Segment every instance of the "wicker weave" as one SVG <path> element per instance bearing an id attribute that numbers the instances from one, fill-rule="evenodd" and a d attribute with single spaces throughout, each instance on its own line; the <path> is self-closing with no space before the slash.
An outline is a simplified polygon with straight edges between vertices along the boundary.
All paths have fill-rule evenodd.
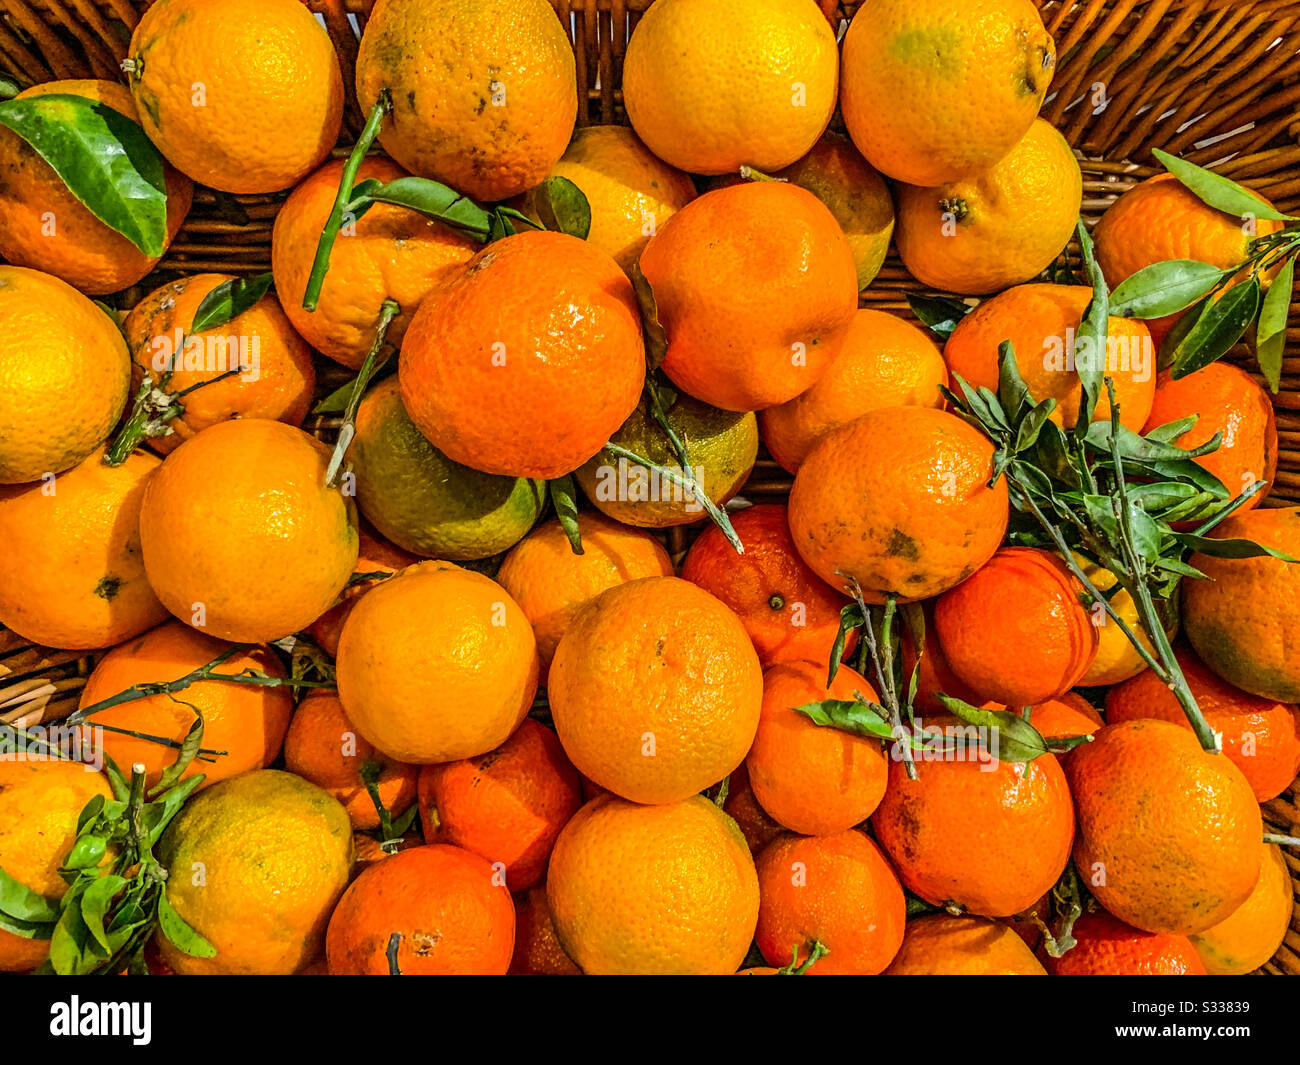
<path id="1" fill-rule="evenodd" d="M 1056 42 L 1059 67 L 1042 114 L 1062 131 L 1080 158 L 1084 180 L 1083 214 L 1090 225 L 1128 187 L 1158 171 L 1149 149 L 1159 146 L 1255 188 L 1288 214 L 1300 211 L 1300 4 L 1265 0 L 1039 0 L 1045 22 Z M 118 65 L 147 0 L 0 0 L 0 73 L 23 86 L 59 77 L 122 78 Z M 221 196 L 200 189 L 189 218 L 156 273 L 137 288 L 141 296 L 169 274 L 209 270 L 251 275 L 270 269 L 270 229 L 282 196 Z M 550 0 L 574 41 L 580 124 L 626 123 L 620 88 L 625 42 L 650 0 Z M 0 720 L 57 718 L 71 711 L 90 665 L 87 656 L 34 648 L 0 629 Z M 1277 412 L 1281 460 L 1269 504 L 1300 503 L 1300 305 L 1292 304 Z M 324 20 L 340 56 L 346 85 L 351 85 L 358 31 L 375 0 L 304 0 Z M 892 250 L 879 276 L 862 296 L 863 305 L 910 315 L 905 293 L 921 291 Z M 791 481 L 784 471 L 764 458 L 743 491 L 747 498 L 784 497 Z M 1300 975 L 1300 903 L 1284 946 L 1260 972 Z M 1294 834 L 1300 827 L 1300 796 L 1294 788 L 1265 808 L 1278 829 Z M 818 0 L 834 19 L 849 18 L 860 4 Z M 345 123 L 354 134 L 363 119 L 350 92 Z M 1300 885 L 1300 855 L 1287 851 L 1293 884 Z M 1232 356 L 1254 372 L 1249 355 L 1242 347 Z M 669 544 L 679 552 L 684 544 L 679 532 Z"/>

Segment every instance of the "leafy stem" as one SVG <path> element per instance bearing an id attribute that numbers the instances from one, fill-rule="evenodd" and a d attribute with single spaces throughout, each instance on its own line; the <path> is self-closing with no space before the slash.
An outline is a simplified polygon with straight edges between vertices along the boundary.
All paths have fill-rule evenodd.
<path id="1" fill-rule="evenodd" d="M 357 412 L 364 394 L 375 374 L 387 359 L 378 357 L 386 342 L 386 335 L 392 321 L 400 311 L 399 305 L 390 298 L 386 298 L 381 305 L 374 338 L 356 378 L 352 383 L 351 392 L 344 413 L 337 440 L 328 465 L 325 479 L 327 487 L 337 487 L 341 479 L 343 463 L 356 431 L 355 422 Z"/>

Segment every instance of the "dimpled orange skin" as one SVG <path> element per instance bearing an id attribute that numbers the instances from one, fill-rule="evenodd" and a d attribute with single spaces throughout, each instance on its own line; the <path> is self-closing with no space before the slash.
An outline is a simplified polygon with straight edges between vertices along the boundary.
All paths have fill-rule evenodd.
<path id="1" fill-rule="evenodd" d="M 752 854 L 756 856 L 766 845 L 786 830 L 772 819 L 758 803 L 750 784 L 746 766 L 743 761 L 728 777 L 728 793 L 723 805 L 724 811 L 735 820 L 746 840 Z"/>
<path id="2" fill-rule="evenodd" d="M 764 669 L 780 662 L 804 660 L 827 664 L 838 632 L 841 608 L 850 600 L 829 588 L 806 564 L 796 550 L 788 528 L 786 507 L 778 504 L 758 504 L 731 515 L 732 526 L 746 548 L 739 556 L 718 528 L 710 524 L 693 543 L 682 565 L 681 577 L 702 587 L 736 612 L 749 635 Z M 845 655 L 851 653 L 857 640 L 854 631 L 846 642 Z"/>
<path id="3" fill-rule="evenodd" d="M 441 562 L 422 562 L 379 584 L 358 600 L 345 624 L 338 646 L 337 673 L 339 694 L 349 718 L 372 744 L 395 759 L 420 764 L 445 762 L 484 754 L 503 744 L 527 714 L 537 687 L 538 659 L 532 630 L 521 610 L 501 586 L 481 574 Z"/>
<path id="4" fill-rule="evenodd" d="M 805 835 L 828 836 L 842 832 L 867 819 L 876 808 L 884 794 L 889 767 L 880 741 L 821 726 L 796 711 L 796 707 L 829 699 L 852 701 L 856 694 L 873 703 L 879 698 L 865 678 L 842 664 L 830 686 L 826 686 L 826 667 L 808 661 L 776 665 L 765 673 L 763 705 L 758 730 L 745 763 L 750 785 L 761 807 L 785 828 Z"/>
<path id="5" fill-rule="evenodd" d="M 552 730 L 527 718 L 507 741 L 496 749 L 475 758 L 422 767 L 419 776 L 419 801 L 426 842 L 455 844 L 505 867 L 502 874 L 511 892 L 525 891 L 543 879 L 557 834 L 581 805 L 579 777 Z"/>
<path id="6" fill-rule="evenodd" d="M 891 594 L 906 602 L 936 596 L 968 577 L 990 558 L 1003 537 L 1008 519 L 1008 495 L 1004 477 L 991 488 L 993 447 L 984 435 L 952 414 L 931 408 L 899 407 L 873 411 L 823 437 L 800 467 L 790 494 L 788 517 L 794 544 L 813 571 L 835 589 L 847 588 L 849 578 L 857 579 L 866 602 L 880 603 Z"/>
<path id="7" fill-rule="evenodd" d="M 1047 975 L 1042 965 L 1013 929 L 999 922 L 968 915 L 931 914 L 910 920 L 907 924 L 901 947 L 884 975 Z"/>
<path id="8" fill-rule="evenodd" d="M 339 138 L 344 90 L 337 56 L 328 33 L 300 0 L 160 0 L 148 8 L 135 28 L 127 54 L 136 65 L 129 83 L 145 133 L 175 167 L 204 185 L 230 193 L 267 193 L 290 187 L 323 161 Z"/>
<path id="9" fill-rule="evenodd" d="M 308 629 L 308 633 L 330 657 L 337 657 L 338 642 L 344 624 L 357 600 L 382 581 L 382 577 L 349 584 L 340 595 L 338 602 L 323 613 Z M 381 573 L 391 575 L 419 562 L 419 558 L 378 537 L 362 522 L 359 526 L 359 552 L 353 575 Z"/>
<path id="10" fill-rule="evenodd" d="M 555 930 L 565 952 L 588 975 L 720 975 L 734 973 L 743 962 L 753 937 L 759 910 L 758 878 L 747 845 L 736 824 L 706 797 L 695 795 L 678 802 L 644 806 L 606 795 L 586 804 L 561 831 L 550 861 L 547 894 Z"/>
<path id="11" fill-rule="evenodd" d="M 176 759 L 177 749 L 111 731 L 107 728 L 131 730 L 181 743 L 194 723 L 196 706 L 205 720 L 202 747 L 215 753 L 193 761 L 180 778 L 204 774 L 204 788 L 233 776 L 270 765 L 279 754 L 294 707 L 290 688 L 283 686 L 258 686 L 218 681 L 198 681 L 173 697 L 163 694 L 140 698 L 93 714 L 87 722 L 105 728 L 102 738 L 103 749 L 122 768 L 141 762 L 147 769 L 146 785 L 153 787 Z M 231 645 L 172 620 L 112 649 L 99 661 L 82 690 L 78 706 L 82 710 L 137 685 L 177 680 L 232 649 Z M 235 653 L 218 667 L 216 672 L 233 675 L 249 668 L 279 679 L 286 676 L 278 658 L 265 646 L 255 646 Z"/>
<path id="12" fill-rule="evenodd" d="M 910 405 L 942 408 L 945 401 L 939 387 L 948 384 L 947 370 L 938 348 L 920 328 L 890 313 L 861 308 L 855 314 L 838 355 L 814 385 L 791 400 L 760 412 L 759 423 L 763 441 L 777 463 L 793 474 L 818 440 L 830 431 L 876 409 Z"/>
<path id="13" fill-rule="evenodd" d="M 786 402 L 816 383 L 840 351 L 857 307 L 857 275 L 850 245 L 831 212 L 814 194 L 791 183 L 757 181 L 706 192 L 670 218 L 645 247 L 638 265 L 653 292 L 658 320 L 666 332 L 668 348 L 661 367 L 679 388 L 710 405 L 733 411 L 758 410 Z"/>
<path id="14" fill-rule="evenodd" d="M 997 388 L 999 347 L 1004 340 L 1013 342 L 1017 366 L 1035 401 L 1057 400 L 1049 419 L 1069 429 L 1078 422 L 1081 387 L 1066 343 L 1073 330 L 1076 334 L 1092 292 L 1085 286 L 1037 283 L 1015 286 L 983 302 L 963 318 L 944 346 L 944 356 L 950 375 L 962 377 L 971 387 Z M 1112 378 L 1121 410 L 1121 424 L 1135 432 L 1141 431 L 1151 410 L 1156 374 L 1156 352 L 1147 327 L 1139 320 L 1111 316 L 1108 320 L 1108 350 L 1105 373 Z M 1092 421 L 1110 421 L 1109 397 L 1104 388 L 1096 403 Z"/>
<path id="15" fill-rule="evenodd" d="M 545 884 L 539 884 L 530 889 L 523 897 L 516 900 L 516 921 L 514 953 L 508 971 L 510 975 L 582 975 L 581 970 L 564 951 L 556 935 L 550 912 Z"/>
<path id="16" fill-rule="evenodd" d="M 1235 688 L 1208 669 L 1190 650 L 1179 646 L 1175 653 L 1189 688 L 1212 730 L 1220 734 L 1223 752 L 1245 775 L 1258 802 L 1264 803 L 1291 787 L 1300 768 L 1300 706 L 1262 698 Z M 1149 669 L 1108 690 L 1106 699 L 1107 719 L 1110 723 L 1152 717 L 1190 728 L 1186 715 L 1171 690 Z"/>
<path id="17" fill-rule="evenodd" d="M 456 278 L 422 302 L 402 345 L 399 375 L 402 402 L 414 423 L 436 448 L 456 462 L 488 473 L 549 479 L 572 471 L 596 453 L 635 408 L 644 382 L 644 354 L 639 313 L 630 281 L 611 257 L 573 236 L 530 230 L 495 242 L 476 256 Z"/>
<path id="18" fill-rule="evenodd" d="M 514 948 L 515 910 L 509 892 L 497 882 L 492 866 L 483 858 L 451 845 L 427 845 L 406 850 L 368 868 L 348 887 L 331 917 L 325 941 L 329 975 L 389 975 L 387 949 L 393 933 L 402 935 L 396 953 L 397 968 L 404 975 L 502 975 L 507 971 Z"/>
<path id="19" fill-rule="evenodd" d="M 182 400 L 182 414 L 168 423 L 172 432 L 145 440 L 152 449 L 165 455 L 209 425 L 231 418 L 270 418 L 298 427 L 308 412 L 316 380 L 311 349 L 294 330 L 274 293 L 265 294 L 255 305 L 221 326 L 192 333 L 194 317 L 205 298 L 224 283 L 235 280 L 234 275 L 211 273 L 188 276 L 154 290 L 132 309 L 122 325 L 132 354 L 132 391 L 137 391 L 146 372 L 155 383 L 168 368 L 175 366 L 168 383 L 169 392 L 196 389 Z M 192 336 L 199 349 L 175 351 L 178 331 L 187 344 Z M 243 372 L 222 380 L 215 380 L 227 371 L 240 367 Z"/>
<path id="20" fill-rule="evenodd" d="M 387 153 L 413 173 L 444 182 L 466 196 L 485 202 L 506 199 L 540 183 L 566 149 L 577 112 L 574 55 L 564 26 L 546 0 L 445 0 L 434 5 L 415 0 L 379 0 L 368 16 L 357 55 L 356 88 L 362 111 L 370 111 L 384 88 L 390 91 L 393 107 L 384 120 L 379 139 Z"/>
<path id="21" fill-rule="evenodd" d="M 127 400 L 130 358 L 116 323 L 90 300 L 56 277 L 36 270 L 0 265 L 0 426 L 0 484 L 24 483 L 71 468 L 97 448 L 115 426 Z"/>
<path id="22" fill-rule="evenodd" d="M 583 553 L 575 555 L 557 519 L 538 526 L 508 552 L 495 577 L 516 600 L 534 628 L 542 665 L 540 683 L 544 685 L 557 645 L 581 607 L 612 586 L 645 577 L 673 575 L 673 561 L 661 545 L 646 532 L 627 527 L 596 512 L 584 511 L 577 518 Z"/>
<path id="23" fill-rule="evenodd" d="M 555 728 L 573 764 L 595 783 L 635 803 L 667 803 L 682 800 L 721 780 L 742 762 L 753 741 L 760 714 L 763 681 L 758 658 L 738 617 L 723 603 L 691 583 L 674 577 L 655 577 L 616 586 L 584 607 L 562 638 L 552 664 L 548 691 Z"/>
<path id="24" fill-rule="evenodd" d="M 160 600 L 176 616 L 214 636 L 239 642 L 269 642 L 306 627 L 327 609 L 343 589 L 359 555 L 355 511 L 351 498 L 324 483 L 331 450 L 301 430 L 268 419 L 237 419 L 212 425 L 174 450 L 147 485 L 141 511 L 141 539 L 147 576 Z"/>
<path id="25" fill-rule="evenodd" d="M 293 326 L 317 351 L 350 368 L 359 369 L 373 342 L 383 301 L 391 298 L 402 308 L 389 324 L 386 340 L 399 348 L 415 310 L 427 294 L 453 278 L 481 247 L 447 226 L 405 208 L 388 204 L 375 204 L 348 227 L 334 245 L 316 309 L 308 312 L 302 305 L 320 233 L 332 209 L 345 159 L 328 161 L 297 185 L 277 213 L 272 233 L 271 258 L 276 291 Z M 360 163 L 357 182 L 374 179 L 387 183 L 409 176 L 405 170 L 382 156 L 368 156 Z"/>
<path id="26" fill-rule="evenodd" d="M 843 40 L 840 101 L 846 126 L 858 149 L 875 167 L 891 177 L 915 185 L 934 186 L 990 167 L 1007 154 L 1036 118 L 1054 71 L 1055 46 L 1031 0 L 976 0 L 958 5 L 941 0 L 879 0 L 858 10 Z"/>
<path id="27" fill-rule="evenodd" d="M 1186 934 L 1205 930 L 1225 918 L 1248 897 L 1257 880 L 1262 825 L 1259 807 L 1242 772 L 1226 758 L 1203 751 L 1192 731 L 1166 721 L 1141 719 L 1106 725 L 1067 759 L 1065 769 L 1074 799 L 1078 826 L 1072 857 L 1085 883 L 1100 903 L 1116 917 L 1146 931 Z"/>
<path id="28" fill-rule="evenodd" d="M 1077 942 L 1059 958 L 1045 958 L 1050 975 L 1124 975 L 1145 976 L 1206 975 L 1206 969 L 1190 939 L 1184 935 L 1146 932 L 1132 927 L 1103 910 L 1083 914 L 1075 923 L 1071 932 Z"/>
<path id="29" fill-rule="evenodd" d="M 1253 971 L 1272 958 L 1288 933 L 1293 906 L 1293 892 L 1289 868 L 1280 845 L 1262 844 L 1264 853 L 1257 883 L 1248 899 L 1222 922 L 1190 938 L 1210 975 L 1243 975 Z"/>
<path id="30" fill-rule="evenodd" d="M 0 229 L 0 254 L 13 265 L 35 267 L 56 275 L 87 295 L 101 295 L 119 291 L 141 280 L 159 260 L 142 253 L 135 245 L 94 216 L 73 194 L 49 164 L 15 133 L 6 128 L 0 130 L 0 211 L 6 222 Z M 138 118 L 130 92 L 117 82 L 78 79 L 46 82 L 18 93 L 17 100 L 57 93 L 78 96 L 104 104 L 135 122 Z M 179 230 L 189 210 L 193 193 L 193 181 L 164 163 L 164 190 L 167 198 L 164 252 Z M 53 217 L 53 232 L 48 223 Z"/>
<path id="31" fill-rule="evenodd" d="M 797 949 L 797 963 L 806 962 L 811 942 L 820 941 L 830 952 L 813 965 L 808 975 L 874 975 L 882 972 L 898 951 L 904 935 L 905 899 L 897 877 L 879 848 L 862 832 L 852 829 L 833 835 L 810 838 L 787 833 L 775 839 L 756 859 L 761 900 L 755 940 L 766 961 L 773 966 L 790 965 Z"/>
<path id="32" fill-rule="evenodd" d="M 1269 556 L 1241 559 L 1218 559 L 1196 553 L 1187 561 L 1212 579 L 1183 582 L 1181 602 L 1184 632 L 1203 661 L 1223 679 L 1257 696 L 1288 702 L 1300 702 L 1300 657 L 1295 653 L 1294 634 L 1300 630 L 1300 566 Z M 1210 534 L 1217 538 L 1245 538 L 1262 544 L 1300 559 L 1300 507 L 1261 509 L 1231 516 Z"/>

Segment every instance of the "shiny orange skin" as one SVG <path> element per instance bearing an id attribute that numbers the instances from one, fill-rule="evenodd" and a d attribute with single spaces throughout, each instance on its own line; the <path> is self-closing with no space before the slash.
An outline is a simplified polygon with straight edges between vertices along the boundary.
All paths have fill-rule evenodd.
<path id="1" fill-rule="evenodd" d="M 981 697 L 960 681 L 952 671 L 938 641 L 933 618 L 933 604 L 925 604 L 923 608 L 924 631 L 924 646 L 917 675 L 917 689 L 913 705 L 916 710 L 939 714 L 948 712 L 936 696 L 943 694 L 977 706 L 981 705 Z M 904 623 L 899 630 L 904 677 L 909 681 L 918 661 L 908 625 Z M 989 708 L 1002 708 L 1001 704 L 988 703 Z"/>
<path id="2" fill-rule="evenodd" d="M 1010 928 L 999 922 L 969 915 L 932 914 L 908 920 L 901 948 L 884 975 L 1046 975 L 1044 968 L 1017 934 L 1015 925 Z"/>
<path id="3" fill-rule="evenodd" d="M 842 664 L 828 689 L 825 667 L 811 662 L 794 662 L 773 666 L 764 676 L 764 696 L 759 726 L 746 761 L 749 783 L 761 807 L 785 828 L 806 835 L 825 836 L 838 834 L 866 820 L 878 805 L 884 793 L 888 774 L 887 761 L 880 741 L 817 725 L 794 708 L 828 699 L 852 701 L 857 693 L 870 702 L 878 701 L 878 695 L 864 677 Z"/>
<path id="4" fill-rule="evenodd" d="M 1258 881 L 1249 898 L 1223 921 L 1203 932 L 1190 937 L 1209 975 L 1244 975 L 1258 968 L 1274 956 L 1289 933 L 1294 900 L 1290 868 L 1280 845 L 1264 842 Z"/>
<path id="5" fill-rule="evenodd" d="M 831 836 L 809 837 L 785 833 L 767 846 L 757 858 L 760 898 L 756 943 L 769 965 L 782 966 L 806 961 L 811 943 L 819 940 L 829 951 L 810 968 L 809 975 L 873 975 L 882 972 L 897 953 L 904 935 L 905 901 L 897 876 L 877 845 L 862 832 L 852 829 Z"/>
<path id="6" fill-rule="evenodd" d="M 325 941 L 329 975 L 388 975 L 390 971 L 386 953 L 391 935 L 402 934 L 395 958 L 403 975 L 502 975 L 507 971 L 514 948 L 515 909 L 510 895 L 486 860 L 460 848 L 436 843 L 403 851 L 364 870 L 344 893 L 331 917 Z"/>
<path id="7" fill-rule="evenodd" d="M 359 522 L 359 556 L 352 575 L 376 573 L 394 574 L 421 560 L 417 557 L 379 537 L 363 522 Z M 340 595 L 338 602 L 323 613 L 308 629 L 308 633 L 329 656 L 336 657 L 338 642 L 344 625 L 358 598 L 383 581 L 380 578 L 348 584 Z"/>
<path id="8" fill-rule="evenodd" d="M 1080 599 L 1083 588 L 1054 554 L 1040 548 L 1003 547 L 968 580 L 940 597 L 935 606 L 935 627 L 947 661 L 959 679 L 984 699 L 1017 708 L 1057 698 L 1077 683 L 1090 666 L 1099 646 L 1099 635 Z"/>
<path id="9" fill-rule="evenodd" d="M 778 504 L 758 504 L 731 515 L 732 526 L 746 549 L 739 556 L 716 526 L 709 524 L 694 542 L 684 559 L 680 575 L 726 603 L 740 618 L 765 669 L 780 662 L 805 660 L 828 663 L 839 625 L 841 608 L 850 600 L 832 590 L 808 567 L 796 550 L 788 527 L 786 506 Z M 845 654 L 850 653 L 857 639 L 854 632 L 846 643 Z"/>
<path id="10" fill-rule="evenodd" d="M 543 879 L 557 834 L 581 805 L 579 777 L 552 730 L 527 718 L 499 748 L 475 758 L 421 767 L 419 775 L 419 805 L 426 842 L 455 844 L 483 857 L 496 866 L 511 892 L 526 891 Z"/>
<path id="11" fill-rule="evenodd" d="M 545 884 L 538 884 L 516 901 L 516 927 L 514 952 L 509 969 L 509 975 L 582 975 L 581 970 L 564 951 L 556 935 L 547 900 Z"/>
<path id="12" fill-rule="evenodd" d="M 1190 939 L 1184 935 L 1146 932 L 1126 924 L 1103 909 L 1083 914 L 1076 921 L 1071 932 L 1077 943 L 1059 958 L 1043 955 L 1050 975 L 1115 975 L 1140 976 L 1206 975 L 1206 969 Z"/>
<path id="13" fill-rule="evenodd" d="M 1175 652 L 1187 684 L 1212 730 L 1221 735 L 1223 754 L 1243 772 L 1258 802 L 1266 802 L 1289 788 L 1300 771 L 1300 708 L 1295 704 L 1260 698 L 1230 685 L 1207 668 L 1190 650 L 1179 646 Z M 1108 690 L 1106 699 L 1107 719 L 1111 723 L 1145 718 L 1153 718 L 1192 728 L 1172 691 L 1149 669 L 1133 678 Z"/>
<path id="14" fill-rule="evenodd" d="M 402 401 L 413 422 L 435 447 L 460 464 L 494 474 L 548 478 L 571 472 L 596 453 L 637 406 L 644 379 L 644 352 L 639 315 L 631 283 L 612 257 L 575 237 L 561 233 L 526 231 L 495 242 L 477 255 L 455 278 L 422 302 L 402 344 L 399 377 Z"/>
<path id="15" fill-rule="evenodd" d="M 798 470 L 790 496 L 788 520 L 796 548 L 816 574 L 837 590 L 846 587 L 849 578 L 857 579 L 866 602 L 882 603 L 889 594 L 906 601 L 930 598 L 966 579 L 992 556 L 1004 534 L 1009 512 L 1005 477 L 990 489 L 993 447 L 983 434 L 952 414 L 921 406 L 877 410 L 824 436 Z"/>
<path id="16" fill-rule="evenodd" d="M 1084 883 L 1100 903 L 1116 917 L 1145 931 L 1186 934 L 1205 930 L 1225 918 L 1250 895 L 1258 876 L 1262 825 L 1259 807 L 1242 772 L 1227 758 L 1203 751 L 1192 731 L 1166 721 L 1141 719 L 1109 724 L 1095 733 L 1092 742 L 1074 750 L 1064 766 L 1075 803 L 1078 827 L 1072 854 Z"/>
<path id="17" fill-rule="evenodd" d="M 728 777 L 728 794 L 723 806 L 724 811 L 735 820 L 745 838 L 752 854 L 756 856 L 765 846 L 786 830 L 769 816 L 757 801 L 750 783 L 746 765 L 743 761 Z"/>
<path id="18" fill-rule="evenodd" d="M 1029 721 L 1045 739 L 1061 739 L 1083 735 L 1093 735 L 1105 722 L 1095 708 L 1076 692 L 1067 692 L 1059 697 L 1033 706 Z"/>
<path id="19" fill-rule="evenodd" d="M 652 238 L 640 257 L 639 268 L 653 292 L 657 319 L 667 333 L 667 349 L 661 367 L 679 388 L 704 402 L 726 410 L 751 412 L 786 402 L 812 386 L 827 371 L 843 344 L 857 307 L 857 275 L 850 245 L 829 209 L 810 192 L 787 182 L 759 181 L 708 191 L 672 216 Z"/>

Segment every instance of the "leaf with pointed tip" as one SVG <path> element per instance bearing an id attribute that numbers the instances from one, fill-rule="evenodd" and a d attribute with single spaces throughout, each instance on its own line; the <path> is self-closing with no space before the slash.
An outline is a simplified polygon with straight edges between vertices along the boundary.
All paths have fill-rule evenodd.
<path id="1" fill-rule="evenodd" d="M 841 700 L 829 699 L 797 706 L 793 709 L 819 726 L 830 727 L 856 735 L 870 738 L 893 739 L 893 731 L 887 719 L 887 713 L 883 707 L 855 700 Z"/>
<path id="2" fill-rule="evenodd" d="M 1103 389 L 1104 370 L 1108 355 L 1109 291 L 1100 267 L 1095 258 L 1093 242 L 1081 218 L 1076 223 L 1076 233 L 1082 252 L 1086 278 L 1092 289 L 1092 296 L 1076 334 L 1076 352 L 1090 348 L 1093 356 L 1081 360 L 1076 353 L 1075 369 L 1080 382 L 1082 392 L 1075 432 L 1080 434 L 1086 431 Z"/>
<path id="3" fill-rule="evenodd" d="M 591 228 L 591 210 L 587 197 L 575 183 L 561 176 L 551 176 L 544 180 L 538 188 L 534 199 L 539 217 L 547 229 L 586 239 Z"/>
<path id="4" fill-rule="evenodd" d="M 216 956 L 217 952 L 215 947 L 177 913 L 167 897 L 165 887 L 159 889 L 157 907 L 160 930 L 171 943 L 187 955 L 200 958 L 211 958 Z"/>
<path id="5" fill-rule="evenodd" d="M 584 554 L 578 522 L 577 490 L 573 476 L 568 474 L 548 482 L 548 491 L 556 512 L 557 518 L 568 540 L 572 553 L 576 555 Z"/>
<path id="6" fill-rule="evenodd" d="M 1162 425 L 1143 434 L 1147 439 L 1156 441 L 1160 443 L 1173 443 L 1193 427 L 1199 420 L 1200 414 L 1193 414 Z"/>
<path id="7" fill-rule="evenodd" d="M 1242 337 L 1260 309 L 1261 287 L 1257 278 L 1252 278 L 1225 291 L 1219 299 L 1209 305 L 1178 347 L 1171 372 L 1173 379 L 1180 379 L 1216 361 L 1229 351 Z"/>
<path id="8" fill-rule="evenodd" d="M 1226 277 L 1233 273 L 1196 260 L 1169 260 L 1154 263 L 1135 272 L 1117 286 L 1109 297 L 1111 315 L 1141 319 L 1159 318 L 1184 310 L 1208 294 Z"/>
<path id="9" fill-rule="evenodd" d="M 195 314 L 190 331 L 196 333 L 225 325 L 257 304 L 271 288 L 273 276 L 269 271 L 249 278 L 235 278 L 218 285 L 204 297 Z"/>
<path id="10" fill-rule="evenodd" d="M 1179 181 L 1205 203 L 1215 209 L 1244 220 L 1248 216 L 1279 221 L 1295 221 L 1295 217 L 1282 214 L 1259 199 L 1244 187 L 1221 175 L 1205 169 L 1155 147 L 1151 152 Z"/>
<path id="11" fill-rule="evenodd" d="M 936 697 L 948 711 L 964 722 L 994 734 L 997 738 L 991 749 L 989 744 L 985 743 L 985 749 L 997 760 L 1012 762 L 1029 762 L 1047 753 L 1049 749 L 1046 742 L 1036 728 L 1018 714 L 1007 711 L 995 711 L 983 709 L 939 692 Z"/>
<path id="12" fill-rule="evenodd" d="M 1288 259 L 1272 282 L 1263 299 L 1255 340 L 1256 361 L 1272 392 L 1276 394 L 1279 390 L 1283 359 L 1286 343 L 1287 321 L 1294 285 L 1295 257 Z"/>
<path id="13" fill-rule="evenodd" d="M 1210 557 L 1228 559 L 1241 559 L 1265 556 L 1270 556 L 1293 564 L 1298 560 L 1279 550 L 1243 538 L 1212 538 L 1189 533 L 1174 532 L 1172 536 L 1181 543 L 1197 552 Z"/>
<path id="14" fill-rule="evenodd" d="M 59 916 L 58 906 L 20 883 L 0 868 L 0 914 L 19 921 L 34 924 L 51 923 L 57 920 Z"/>
<path id="15" fill-rule="evenodd" d="M 960 299 L 947 297 L 908 293 L 906 297 L 913 314 L 919 320 L 936 335 L 945 340 L 950 336 L 965 315 L 974 308 Z"/>

